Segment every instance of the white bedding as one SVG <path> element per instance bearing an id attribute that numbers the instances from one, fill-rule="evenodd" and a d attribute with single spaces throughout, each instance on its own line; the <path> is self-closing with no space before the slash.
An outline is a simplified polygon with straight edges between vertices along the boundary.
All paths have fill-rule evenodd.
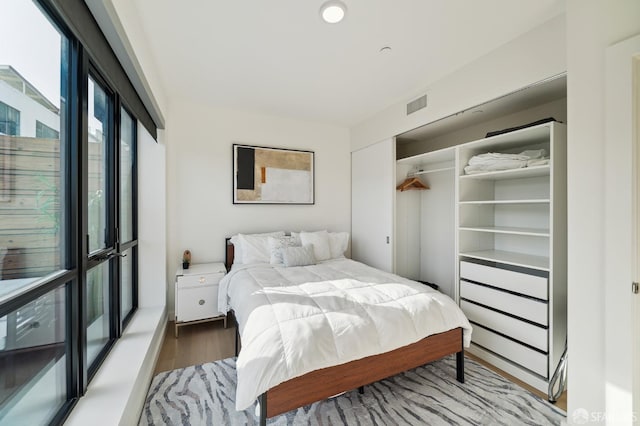
<path id="1" fill-rule="evenodd" d="M 285 268 L 267 264 L 235 265 L 230 273 L 221 281 L 219 295 L 219 310 L 224 313 L 233 308 L 239 325 L 242 347 L 237 362 L 237 382 L 236 409 L 243 410 L 250 406 L 259 395 L 278 384 L 311 371 L 386 352 L 419 341 L 425 337 L 459 327 L 463 327 L 463 345 L 468 348 L 471 338 L 471 326 L 459 307 L 447 296 L 426 286 L 348 259 L 337 259 L 310 266 Z"/>

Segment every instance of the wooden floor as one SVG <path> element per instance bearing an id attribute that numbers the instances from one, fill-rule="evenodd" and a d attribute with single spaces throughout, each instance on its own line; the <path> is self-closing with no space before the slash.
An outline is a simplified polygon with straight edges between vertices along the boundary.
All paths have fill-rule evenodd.
<path id="1" fill-rule="evenodd" d="M 180 327 L 178 339 L 174 338 L 174 327 L 173 322 L 168 322 L 164 341 L 154 374 L 165 371 L 213 361 L 230 357 L 234 355 L 235 343 L 235 327 L 231 325 L 225 330 L 222 321 L 216 321 Z M 506 378 L 546 400 L 548 396 L 539 391 L 467 352 L 466 356 L 482 364 Z M 567 401 L 567 393 L 565 392 L 555 405 L 566 411 Z"/>
<path id="2" fill-rule="evenodd" d="M 231 325 L 226 330 L 221 320 L 179 327 L 179 337 L 175 338 L 173 321 L 168 323 L 163 344 L 155 369 L 155 374 L 161 372 L 214 361 L 234 356 L 235 342 L 235 327 Z"/>

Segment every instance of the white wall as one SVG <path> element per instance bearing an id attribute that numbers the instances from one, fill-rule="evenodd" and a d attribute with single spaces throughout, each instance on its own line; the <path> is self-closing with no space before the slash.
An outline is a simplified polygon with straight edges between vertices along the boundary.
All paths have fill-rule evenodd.
<path id="1" fill-rule="evenodd" d="M 167 158 L 168 246 L 167 259 L 168 309 L 173 310 L 173 278 L 185 249 L 191 249 L 194 263 L 224 260 L 224 238 L 239 232 L 248 233 L 276 230 L 297 231 L 326 229 L 336 231 L 350 231 L 350 158 L 349 133 L 346 128 L 235 110 L 216 108 L 183 100 L 174 100 L 170 108 L 171 126 L 168 132 Z M 232 205 L 232 143 L 315 151 L 315 205 Z"/>
<path id="2" fill-rule="evenodd" d="M 17 110 L 20 111 L 19 136 L 32 137 L 36 137 L 36 121 L 39 121 L 51 128 L 59 131 L 60 127 L 60 116 L 51 111 L 22 92 L 17 90 L 3 81 L 0 81 L 0 101 Z"/>
<path id="3" fill-rule="evenodd" d="M 568 292 L 569 375 L 568 412 L 570 421 L 574 411 L 581 408 L 590 413 L 606 413 L 611 424 L 615 417 L 625 415 L 615 411 L 613 398 L 628 387 L 631 371 L 619 371 L 625 364 L 620 365 L 616 354 L 609 351 L 610 339 L 629 331 L 631 323 L 605 324 L 606 315 L 605 306 L 610 293 L 620 286 L 630 286 L 630 282 L 616 282 L 605 274 L 605 244 L 607 232 L 605 211 L 608 200 L 605 190 L 606 147 L 605 120 L 608 113 L 605 109 L 605 55 L 607 47 L 640 31 L 640 2 L 633 0 L 602 1 L 598 0 L 568 0 L 567 5 L 568 136 Z M 622 170 L 628 170 L 625 158 L 617 157 Z M 615 378 L 628 377 L 622 383 Z M 618 354 L 625 359 L 630 354 Z M 617 247 L 619 251 L 629 247 Z"/>
<path id="4" fill-rule="evenodd" d="M 565 22 L 563 16 L 559 16 L 475 61 L 403 101 L 384 110 L 351 129 L 351 146 L 354 151 L 387 137 L 391 137 L 506 94 L 549 77 L 563 73 L 566 69 L 565 34 Z M 406 116 L 406 103 L 425 93 L 428 95 L 427 108 Z"/>
<path id="5" fill-rule="evenodd" d="M 166 176 L 165 170 L 166 156 L 166 148 L 164 142 L 166 131 L 158 131 L 158 143 L 154 140 L 143 125 L 138 123 L 138 214 L 139 292 L 139 307 L 165 306 L 166 298 L 164 288 L 166 280 Z"/>

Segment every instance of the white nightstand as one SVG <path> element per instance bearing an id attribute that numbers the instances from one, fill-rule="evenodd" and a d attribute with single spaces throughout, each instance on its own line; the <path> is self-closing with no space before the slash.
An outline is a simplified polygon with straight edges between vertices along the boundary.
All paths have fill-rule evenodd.
<path id="1" fill-rule="evenodd" d="M 178 337 L 178 326 L 216 320 L 223 320 L 226 329 L 226 314 L 218 311 L 218 293 L 219 283 L 226 273 L 224 263 L 208 263 L 206 264 L 192 264 L 189 269 L 179 268 L 176 273 L 175 292 L 175 336 Z"/>

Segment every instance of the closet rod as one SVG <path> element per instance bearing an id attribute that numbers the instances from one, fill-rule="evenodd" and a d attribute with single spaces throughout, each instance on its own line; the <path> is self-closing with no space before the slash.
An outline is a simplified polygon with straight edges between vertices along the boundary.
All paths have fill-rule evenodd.
<path id="1" fill-rule="evenodd" d="M 429 170 L 425 170 L 419 171 L 412 173 L 409 174 L 409 176 L 415 176 L 425 174 L 433 173 L 451 170 L 454 170 L 455 167 L 443 167 L 445 168 L 440 168 Z"/>

